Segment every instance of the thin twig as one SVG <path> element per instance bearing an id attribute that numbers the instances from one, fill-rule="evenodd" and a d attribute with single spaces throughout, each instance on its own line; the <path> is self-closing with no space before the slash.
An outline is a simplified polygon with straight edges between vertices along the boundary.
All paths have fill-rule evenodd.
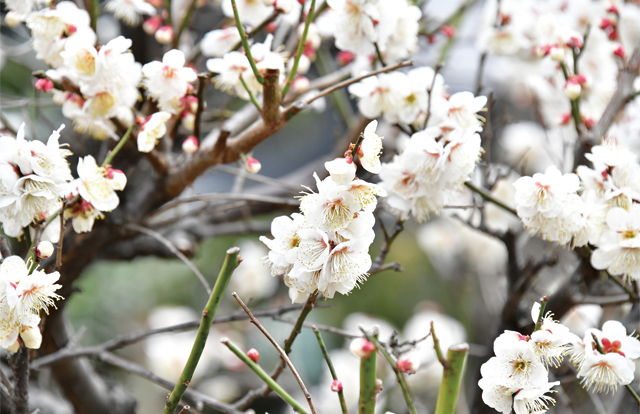
<path id="1" fill-rule="evenodd" d="M 260 111 L 261 113 L 261 108 L 258 102 L 253 94 L 249 88 L 248 85 L 244 79 L 243 75 L 241 73 L 240 78 L 240 80 L 242 84 L 249 96 L 250 100 L 257 109 L 259 113 Z"/>
<path id="2" fill-rule="evenodd" d="M 164 245 L 177 257 L 186 264 L 188 268 L 196 275 L 200 282 L 205 288 L 208 295 L 211 295 L 211 287 L 204 276 L 194 264 L 181 252 L 175 247 L 173 243 L 161 234 L 154 230 L 132 223 L 124 225 L 128 228 L 153 237 Z"/>
<path id="3" fill-rule="evenodd" d="M 263 79 L 260 75 L 255 62 L 252 56 L 247 36 L 245 32 L 241 23 L 236 4 L 235 0 L 231 0 L 232 7 L 236 24 L 240 35 L 242 44 L 251 67 L 254 74 L 258 82 L 261 84 L 263 83 Z"/>
<path id="4" fill-rule="evenodd" d="M 448 366 L 448 363 L 442 352 L 439 340 L 435 332 L 433 320 L 430 325 L 431 325 L 430 329 L 431 335 L 433 339 L 434 345 L 434 349 L 436 353 L 438 359 L 441 364 L 445 370 Z"/>
<path id="5" fill-rule="evenodd" d="M 329 369 L 333 380 L 338 381 L 339 380 L 328 352 L 321 335 L 317 327 L 314 324 L 312 327 L 320 347 L 321 351 Z M 340 403 L 341 409 L 343 414 L 348 414 L 348 411 L 345 399 L 343 389 L 339 389 L 341 390 L 337 391 Z"/>
<path id="6" fill-rule="evenodd" d="M 64 238 L 65 225 L 64 214 L 59 214 L 60 224 L 59 238 L 58 242 L 56 259 L 55 268 L 56 270 L 60 270 L 62 263 L 63 246 Z M 64 205 L 63 208 L 64 210 Z"/>
<path id="7" fill-rule="evenodd" d="M 309 27 L 312 21 L 314 14 L 315 4 L 315 0 L 311 0 L 310 8 L 308 11 L 307 17 L 304 28 L 298 47 L 294 62 L 286 83 L 282 91 L 282 98 L 283 100 L 290 88 L 294 78 L 297 72 L 298 65 L 304 50 Z"/>
<path id="8" fill-rule="evenodd" d="M 385 243 L 381 248 L 372 265 L 368 273 L 371 274 L 377 273 L 388 268 L 392 268 L 397 271 L 403 271 L 402 266 L 393 266 L 393 264 L 388 266 L 383 269 L 384 261 L 390 250 L 391 245 L 397 237 L 404 229 L 404 221 L 399 219 L 398 220 L 395 225 L 393 232 L 389 235 L 386 234 L 386 229 L 382 228 L 385 233 Z M 381 222 L 380 222 L 382 227 L 382 220 Z"/>
<path id="9" fill-rule="evenodd" d="M 298 383 L 306 399 L 312 413 L 316 414 L 317 412 L 313 404 L 311 396 L 302 379 L 295 368 L 295 367 L 285 352 L 276 341 L 252 313 L 235 291 L 232 295 L 246 313 L 251 321 L 263 334 L 275 348 L 289 368 L 294 377 Z"/>
<path id="10" fill-rule="evenodd" d="M 208 81 L 208 76 L 204 75 L 198 75 L 198 81 L 199 79 L 197 94 L 197 100 L 198 104 L 195 116 L 194 127 L 194 134 L 199 143 L 201 140 L 201 124 L 202 112 L 204 108 L 205 104 L 204 97 L 204 89 Z M 194 4 L 198 0 L 194 0 Z"/>
<path id="11" fill-rule="evenodd" d="M 320 98 L 332 93 L 337 90 L 358 82 L 369 77 L 388 72 L 404 67 L 410 66 L 414 63 L 411 61 L 406 61 L 395 65 L 388 67 L 383 68 L 355 78 L 348 79 L 337 84 L 324 90 L 318 94 L 309 98 L 305 102 L 307 105 Z"/>
<path id="12" fill-rule="evenodd" d="M 231 200 L 248 201 L 282 205 L 295 207 L 299 207 L 300 202 L 294 199 L 279 198 L 270 196 L 265 196 L 254 194 L 221 193 L 215 193 L 213 194 L 204 194 L 176 199 L 166 204 L 157 210 L 153 212 L 153 216 L 157 216 L 157 215 L 181 204 L 202 201 Z"/>
<path id="13" fill-rule="evenodd" d="M 517 216 L 516 210 L 510 207 L 496 199 L 492 196 L 481 189 L 477 187 L 467 180 L 464 185 L 474 192 L 480 195 L 484 200 L 489 201 L 507 211 Z"/>
<path id="14" fill-rule="evenodd" d="M 431 112 L 432 92 L 436 82 L 437 77 L 440 71 L 444 65 L 444 61 L 436 65 L 434 69 L 434 73 L 432 81 L 430 86 L 428 90 L 427 89 L 428 94 L 427 109 L 425 121 L 422 129 L 426 129 L 430 118 Z"/>

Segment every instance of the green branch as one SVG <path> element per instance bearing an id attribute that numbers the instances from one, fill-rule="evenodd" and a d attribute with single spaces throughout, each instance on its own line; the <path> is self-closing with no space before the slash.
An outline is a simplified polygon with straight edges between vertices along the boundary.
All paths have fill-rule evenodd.
<path id="1" fill-rule="evenodd" d="M 257 109 L 260 113 L 261 112 L 261 108 L 255 97 L 250 90 L 247 83 L 246 82 L 243 77 L 241 73 L 240 75 L 240 80 L 248 94 L 251 101 Z"/>
<path id="2" fill-rule="evenodd" d="M 234 247 L 227 250 L 225 260 L 211 295 L 205 307 L 195 341 L 187 362 L 180 377 L 174 389 L 169 396 L 164 409 L 164 414 L 174 414 L 177 406 L 184 394 L 192 379 L 195 370 L 204 349 L 211 327 L 212 323 L 217 307 L 234 271 L 238 264 L 238 260 L 239 248 Z"/>
<path id="3" fill-rule="evenodd" d="M 323 340 L 321 336 L 320 332 L 314 324 L 312 328 L 313 329 L 321 350 L 324 358 L 327 364 L 331 374 L 333 381 L 338 380 L 338 378 L 331 360 Z M 338 390 L 338 395 L 342 411 L 343 414 L 348 414 L 348 410 L 344 396 L 343 390 Z"/>
<path id="4" fill-rule="evenodd" d="M 247 36 L 242 26 L 238 12 L 235 0 L 231 0 L 234 16 L 239 33 L 241 38 L 242 44 L 251 67 L 254 74 L 258 82 L 261 84 L 265 81 L 260 75 L 255 62 L 251 54 L 250 47 L 248 43 Z"/>
<path id="5" fill-rule="evenodd" d="M 187 10 L 181 21 L 178 29 L 174 36 L 173 43 L 173 48 L 178 48 L 180 38 L 183 32 L 186 28 L 190 20 L 192 14 L 195 9 L 198 0 L 192 0 L 192 1 Z"/>
<path id="6" fill-rule="evenodd" d="M 290 88 L 294 77 L 295 77 L 300 59 L 303 53 L 309 28 L 309 27 L 313 19 L 315 4 L 315 0 L 311 0 L 311 4 L 308 13 L 303 33 L 299 43 L 296 55 L 293 66 L 286 83 L 282 91 L 282 98 L 283 100 Z"/>
<path id="7" fill-rule="evenodd" d="M 465 359 L 469 349 L 469 345 L 465 343 L 450 346 L 447 356 L 447 366 L 444 368 L 442 381 L 439 392 L 434 414 L 455 414 Z"/>
<path id="8" fill-rule="evenodd" d="M 544 318 L 544 314 L 546 306 L 547 303 L 550 298 L 550 296 L 544 296 L 541 300 L 541 305 L 539 313 L 534 330 L 534 332 L 540 330 L 541 328 L 542 322 Z"/>
<path id="9" fill-rule="evenodd" d="M 412 414 L 417 414 L 413 401 L 409 392 L 407 383 L 402 372 L 397 369 L 397 364 L 392 358 L 385 348 L 380 344 L 377 338 L 368 336 L 365 331 L 361 329 L 365 337 L 376 346 L 377 350 L 381 352 L 384 357 L 390 365 L 396 375 L 399 384 L 402 390 L 405 401 L 411 413 Z"/>
<path id="10" fill-rule="evenodd" d="M 463 184 L 474 192 L 478 194 L 485 200 L 491 202 L 496 205 L 509 212 L 517 216 L 516 210 L 499 201 L 489 194 L 485 192 L 481 189 L 472 184 L 472 183 L 468 181 Z"/>
<path id="11" fill-rule="evenodd" d="M 122 148 L 128 140 L 135 124 L 134 122 L 127 130 L 124 135 L 113 150 L 109 152 L 107 156 L 103 162 L 101 166 L 103 168 L 110 164 L 115 156 Z"/>
<path id="12" fill-rule="evenodd" d="M 291 396 L 256 363 L 252 360 L 234 344 L 228 338 L 224 338 L 220 341 L 226 346 L 237 356 L 251 369 L 275 392 L 288 404 L 296 411 L 302 414 L 308 414 L 304 407 Z"/>
<path id="13" fill-rule="evenodd" d="M 375 414 L 376 397 L 378 391 L 377 386 L 376 370 L 377 364 L 377 352 L 373 352 L 366 358 L 362 358 L 360 362 L 360 390 L 358 408 L 358 414 Z M 372 336 L 376 337 L 377 333 Z"/>

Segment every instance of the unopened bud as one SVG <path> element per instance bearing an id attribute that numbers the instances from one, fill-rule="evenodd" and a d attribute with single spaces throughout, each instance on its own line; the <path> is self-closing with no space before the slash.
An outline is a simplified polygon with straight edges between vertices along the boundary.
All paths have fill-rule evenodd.
<path id="1" fill-rule="evenodd" d="M 181 122 L 183 126 L 187 129 L 191 131 L 193 131 L 195 127 L 195 114 L 189 111 L 184 111 L 182 115 Z"/>
<path id="2" fill-rule="evenodd" d="M 342 66 L 344 66 L 348 64 L 354 60 L 355 56 L 356 55 L 351 52 L 345 51 L 340 51 L 336 56 L 337 62 Z"/>
<path id="3" fill-rule="evenodd" d="M 563 61 L 565 56 L 565 52 L 564 48 L 557 46 L 552 46 L 549 53 L 550 56 L 554 61 L 561 62 Z"/>
<path id="4" fill-rule="evenodd" d="M 445 25 L 440 28 L 440 32 L 449 38 L 451 38 L 455 35 L 456 31 L 456 28 L 453 26 L 449 25 Z"/>
<path id="5" fill-rule="evenodd" d="M 248 172 L 253 173 L 257 173 L 261 170 L 261 166 L 260 162 L 256 159 L 252 157 L 246 157 L 246 168 Z"/>
<path id="6" fill-rule="evenodd" d="M 266 27 L 265 31 L 268 33 L 274 33 L 276 30 L 278 26 L 277 23 L 273 22 L 270 22 Z"/>
<path id="7" fill-rule="evenodd" d="M 35 326 L 36 327 L 25 327 L 27 328 L 19 333 L 26 347 L 32 349 L 39 349 L 41 345 L 42 341 L 42 336 L 39 327 Z"/>
<path id="8" fill-rule="evenodd" d="M 274 0 L 263 0 L 264 5 L 267 6 L 271 6 L 275 4 L 277 2 Z"/>
<path id="9" fill-rule="evenodd" d="M 568 125 L 570 122 L 572 118 L 572 116 L 570 112 L 565 113 L 561 114 L 558 121 L 560 125 Z"/>
<path id="10" fill-rule="evenodd" d="M 46 78 L 40 78 L 42 79 L 38 79 L 35 83 L 35 88 L 38 90 L 46 92 L 44 93 L 49 93 L 54 88 L 54 84 L 50 79 Z"/>
<path id="11" fill-rule="evenodd" d="M 376 348 L 374 344 L 370 342 L 365 338 L 360 337 L 353 340 L 350 345 L 349 349 L 353 355 L 361 359 L 367 358 L 374 352 Z"/>
<path id="12" fill-rule="evenodd" d="M 342 391 L 343 389 L 343 385 L 341 381 L 336 379 L 331 383 L 331 391 L 336 392 Z"/>
<path id="13" fill-rule="evenodd" d="M 158 43 L 163 44 L 168 44 L 172 42 L 174 38 L 174 32 L 172 27 L 168 25 L 167 25 L 160 27 L 155 33 L 155 38 Z"/>
<path id="14" fill-rule="evenodd" d="M 563 91 L 566 96 L 571 100 L 575 100 L 576 99 L 580 96 L 582 89 L 581 85 L 578 81 L 571 78 L 569 78 L 569 79 L 565 84 Z"/>
<path id="15" fill-rule="evenodd" d="M 304 54 L 300 56 L 296 73 L 301 75 L 305 74 L 309 71 L 311 63 L 310 58 L 305 55 Z M 294 60 L 295 59 L 290 59 L 288 65 L 288 71 L 291 72 L 293 68 Z"/>
<path id="16" fill-rule="evenodd" d="M 252 348 L 247 351 L 247 355 L 252 361 L 256 363 L 259 361 L 260 355 L 258 351 L 254 348 Z"/>
<path id="17" fill-rule="evenodd" d="M 182 149 L 185 153 L 189 154 L 193 154 L 194 153 L 198 150 L 199 146 L 199 145 L 198 141 L 196 137 L 192 135 L 185 139 L 182 145 Z"/>
<path id="18" fill-rule="evenodd" d="M 21 20 L 17 12 L 12 10 L 7 13 L 4 20 L 6 25 L 12 28 L 15 27 L 21 23 Z"/>
<path id="19" fill-rule="evenodd" d="M 51 257 L 54 251 L 54 249 L 52 243 L 48 241 L 42 241 L 37 244 L 36 249 L 37 257 L 40 259 L 45 259 Z"/>
<path id="20" fill-rule="evenodd" d="M 416 372 L 420 365 L 419 361 L 413 357 L 406 357 L 398 360 L 397 364 L 397 368 L 400 372 L 407 373 L 411 374 Z"/>
<path id="21" fill-rule="evenodd" d="M 613 54 L 618 57 L 624 60 L 626 55 L 623 47 L 620 43 L 614 51 Z"/>
<path id="22" fill-rule="evenodd" d="M 300 93 L 305 92 L 310 89 L 310 83 L 309 79 L 303 76 L 296 76 L 296 77 L 293 82 L 292 85 L 293 90 Z"/>
<path id="23" fill-rule="evenodd" d="M 143 26 L 143 30 L 150 36 L 155 34 L 162 24 L 162 17 L 158 15 L 149 18 L 144 21 Z"/>
<path id="24" fill-rule="evenodd" d="M 145 0 L 152 5 L 157 8 L 161 8 L 163 5 L 163 1 L 161 0 Z"/>
<path id="25" fill-rule="evenodd" d="M 18 340 L 16 340 L 12 345 L 6 348 L 8 351 L 16 353 L 20 348 L 20 341 Z"/>

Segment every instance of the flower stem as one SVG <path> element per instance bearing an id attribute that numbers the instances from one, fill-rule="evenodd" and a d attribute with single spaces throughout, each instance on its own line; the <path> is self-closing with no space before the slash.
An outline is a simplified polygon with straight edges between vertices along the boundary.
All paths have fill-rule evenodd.
<path id="1" fill-rule="evenodd" d="M 540 330 L 544 316 L 545 309 L 547 303 L 550 298 L 550 296 L 544 296 L 541 300 L 540 299 L 541 305 L 539 313 L 534 330 L 534 332 Z"/>
<path id="2" fill-rule="evenodd" d="M 260 75 L 253 58 L 251 53 L 246 34 L 242 26 L 238 12 L 235 0 L 231 0 L 234 16 L 239 33 L 241 38 L 242 44 L 254 74 L 259 83 L 262 84 L 264 81 Z"/>
<path id="3" fill-rule="evenodd" d="M 122 148 L 128 140 L 134 127 L 135 123 L 130 126 L 116 146 L 113 150 L 109 152 L 107 156 L 100 167 L 103 168 L 110 164 L 115 156 Z"/>
<path id="4" fill-rule="evenodd" d="M 481 189 L 472 184 L 472 183 L 468 181 L 464 183 L 466 187 L 480 195 L 483 199 L 490 202 L 517 216 L 516 210 L 499 201 L 489 194 L 488 194 Z"/>
<path id="5" fill-rule="evenodd" d="M 320 332 L 314 324 L 312 328 L 318 341 L 321 351 L 330 371 L 333 380 L 338 380 L 338 378 L 331 360 L 323 340 Z M 348 414 L 348 410 L 344 396 L 343 389 L 337 392 L 343 414 Z"/>
<path id="6" fill-rule="evenodd" d="M 463 343 L 450 347 L 447 356 L 447 365 L 444 369 L 443 376 L 434 414 L 451 414 L 456 412 L 456 408 L 462 375 L 464 364 L 469 348 L 469 344 Z M 435 335 L 434 342 L 435 344 Z"/>
<path id="7" fill-rule="evenodd" d="M 263 370 L 259 365 L 254 362 L 232 342 L 228 338 L 224 338 L 220 341 L 226 346 L 251 369 L 275 392 L 288 404 L 296 411 L 302 414 L 307 414 L 307 412 L 302 405 L 298 402 L 290 395 L 275 381 L 270 377 L 268 373 Z"/>
<path id="8" fill-rule="evenodd" d="M 197 4 L 198 0 L 192 0 L 190 5 L 181 21 L 177 32 L 174 37 L 173 42 L 173 47 L 178 48 L 180 38 L 182 34 L 189 22 L 192 14 Z"/>
<path id="9" fill-rule="evenodd" d="M 303 53 L 310 24 L 313 20 L 315 4 L 315 0 L 311 0 L 311 4 L 307 16 L 303 33 L 299 43 L 296 55 L 293 66 L 286 83 L 282 91 L 282 98 L 283 100 L 290 88 L 294 77 L 295 77 L 300 59 Z"/>
<path id="10" fill-rule="evenodd" d="M 164 410 L 164 414 L 174 414 L 177 406 L 184 394 L 192 378 L 197 365 L 204 349 L 207 339 L 217 307 L 233 273 L 238 264 L 238 260 L 239 248 L 234 247 L 227 250 L 225 260 L 211 295 L 205 307 L 201 321 L 192 350 L 178 382 L 167 400 Z"/>
<path id="11" fill-rule="evenodd" d="M 378 45 L 377 42 L 374 42 L 375 52 L 376 52 L 376 56 L 382 66 L 382 67 L 386 67 L 386 64 L 383 57 Z"/>
<path id="12" fill-rule="evenodd" d="M 409 409 L 411 414 L 416 414 L 416 410 L 413 401 L 409 392 L 407 383 L 402 372 L 397 369 L 397 365 L 385 348 L 381 345 L 376 337 L 368 336 L 363 329 L 363 333 L 367 339 L 375 345 L 378 351 L 380 351 L 384 357 L 390 365 L 396 375 L 399 384 L 402 390 L 407 406 Z"/>
<path id="13" fill-rule="evenodd" d="M 377 358 L 377 352 L 373 352 L 366 358 L 362 358 L 360 362 L 360 390 L 358 408 L 358 414 L 374 414 L 377 394 L 377 380 L 376 376 Z M 377 338 L 377 333 L 372 336 Z"/>
<path id="14" fill-rule="evenodd" d="M 249 96 L 251 101 L 258 110 L 260 112 L 261 112 L 261 108 L 259 104 L 254 96 L 250 90 L 241 73 L 240 78 L 240 79 L 243 85 Z"/>

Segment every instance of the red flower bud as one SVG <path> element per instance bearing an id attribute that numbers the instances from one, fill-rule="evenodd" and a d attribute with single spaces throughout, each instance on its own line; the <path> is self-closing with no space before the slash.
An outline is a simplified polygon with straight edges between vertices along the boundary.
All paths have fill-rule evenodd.
<path id="1" fill-rule="evenodd" d="M 260 357 L 260 355 L 258 351 L 254 348 L 251 348 L 251 349 L 247 351 L 247 355 L 253 362 L 257 363 Z"/>

